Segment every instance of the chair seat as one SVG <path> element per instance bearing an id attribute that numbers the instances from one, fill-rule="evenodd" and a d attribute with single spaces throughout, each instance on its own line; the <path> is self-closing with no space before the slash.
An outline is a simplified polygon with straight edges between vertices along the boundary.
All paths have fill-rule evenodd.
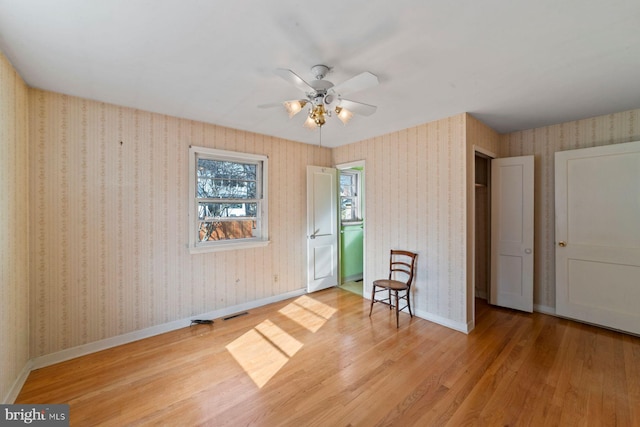
<path id="1" fill-rule="evenodd" d="M 375 280 L 373 283 L 375 286 L 387 288 L 393 290 L 404 290 L 408 289 L 408 287 L 406 283 L 399 281 L 387 279 L 378 279 L 380 280 Z"/>

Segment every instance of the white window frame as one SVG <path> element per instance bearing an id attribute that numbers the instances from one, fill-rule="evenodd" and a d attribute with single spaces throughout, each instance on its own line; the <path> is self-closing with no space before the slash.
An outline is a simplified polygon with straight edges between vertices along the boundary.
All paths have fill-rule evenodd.
<path id="1" fill-rule="evenodd" d="M 355 188 L 356 196 L 340 196 L 340 217 L 341 223 L 346 225 L 353 224 L 361 223 L 363 221 L 362 208 L 362 194 L 361 196 L 362 184 L 361 182 L 362 178 L 362 171 L 354 169 L 340 169 L 340 175 L 349 175 L 354 176 L 356 181 Z M 353 200 L 354 204 L 354 208 L 353 208 L 356 218 L 346 220 L 342 219 L 342 201 L 345 197 Z M 341 186 L 340 182 L 339 184 L 340 188 Z"/>
<path id="2" fill-rule="evenodd" d="M 269 245 L 268 222 L 268 157 L 263 155 L 251 154 L 201 147 L 191 146 L 189 151 L 189 250 L 191 254 L 261 247 Z M 261 172 L 257 178 L 260 195 L 258 205 L 258 215 L 260 226 L 259 234 L 251 238 L 200 242 L 198 238 L 199 232 L 198 205 L 198 198 L 196 193 L 197 183 L 197 161 L 198 157 L 204 157 L 219 160 L 243 163 L 259 163 Z"/>

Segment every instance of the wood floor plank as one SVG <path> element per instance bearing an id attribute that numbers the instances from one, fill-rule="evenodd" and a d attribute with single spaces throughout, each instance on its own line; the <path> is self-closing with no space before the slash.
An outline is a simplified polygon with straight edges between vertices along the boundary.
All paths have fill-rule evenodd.
<path id="1" fill-rule="evenodd" d="M 400 328 L 396 328 L 394 313 L 377 306 L 370 318 L 368 301 L 355 294 L 339 289 L 331 289 L 255 309 L 247 315 L 209 325 L 189 327 L 32 371 L 15 403 L 69 403 L 71 425 L 182 425 L 330 426 L 519 425 L 559 425 L 640 426 L 640 338 L 537 313 L 527 314 L 477 303 L 476 329 L 468 335 L 401 313 Z"/>
<path id="2" fill-rule="evenodd" d="M 625 412 L 628 407 L 637 409 L 630 411 L 629 417 L 630 425 L 636 426 L 640 426 L 640 396 L 640 364 L 637 362 L 640 357 L 640 339 L 629 336 L 624 336 L 622 342 L 624 356 L 623 367 L 619 367 L 620 370 L 624 369 L 623 373 L 615 371 L 615 375 L 620 378 L 616 383 L 616 390 L 617 394 L 616 405 L 616 414 Z M 622 381 L 621 377 L 625 379 L 627 387 L 623 393 L 617 386 Z"/>
<path id="3" fill-rule="evenodd" d="M 505 344 L 497 356 L 460 406 L 448 421 L 448 425 L 484 425 L 488 414 L 494 415 L 503 409 L 504 404 L 503 397 L 508 389 L 513 388 L 519 366 L 522 362 L 522 354 L 525 350 L 525 346 L 522 340 L 511 339 L 511 337 L 521 336 L 525 331 L 530 329 L 532 325 L 523 323 L 514 318 L 516 329 L 504 334 Z"/>

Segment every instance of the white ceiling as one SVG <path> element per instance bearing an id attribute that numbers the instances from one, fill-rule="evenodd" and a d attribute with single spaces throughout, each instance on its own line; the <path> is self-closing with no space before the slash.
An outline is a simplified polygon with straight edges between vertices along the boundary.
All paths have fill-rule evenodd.
<path id="1" fill-rule="evenodd" d="M 283 109 L 259 109 L 256 105 L 298 98 L 303 94 L 274 73 L 275 68 L 286 68 L 311 81 L 310 66 L 323 63 L 334 68 L 326 78 L 336 84 L 367 70 L 378 76 L 381 85 L 347 96 L 353 100 L 379 106 L 374 116 L 354 118 L 346 127 L 333 116 L 322 129 L 323 146 L 339 146 L 468 111 L 500 133 L 526 129 L 640 107 L 640 0 L 365 0 L 327 0 L 318 2 L 285 0 L 0 0 L 0 47 L 29 86 L 313 144 L 319 143 L 319 133 L 302 127 L 303 113 L 290 120 Z"/>

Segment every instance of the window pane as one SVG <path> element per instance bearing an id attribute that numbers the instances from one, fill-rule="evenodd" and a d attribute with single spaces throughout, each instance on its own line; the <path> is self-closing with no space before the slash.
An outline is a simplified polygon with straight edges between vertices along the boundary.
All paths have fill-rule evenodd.
<path id="1" fill-rule="evenodd" d="M 227 161 L 199 158 L 198 161 L 198 165 L 199 175 L 220 178 L 225 178 L 247 180 L 256 181 L 256 171 L 257 165 L 249 163 L 242 163 Z"/>
<path id="2" fill-rule="evenodd" d="M 198 160 L 196 197 L 203 198 L 221 198 L 244 199 L 253 199 L 257 198 L 257 185 L 256 181 L 257 165 L 255 164 L 233 162 L 199 158 Z"/>
<path id="3" fill-rule="evenodd" d="M 251 220 L 234 220 L 230 221 L 222 221 L 200 222 L 199 228 L 198 239 L 201 242 L 240 239 L 253 237 L 253 231 L 256 227 L 255 221 Z"/>
<path id="4" fill-rule="evenodd" d="M 257 215 L 257 202 L 247 203 L 220 203 L 198 202 L 198 220 L 204 220 L 218 218 L 243 217 L 248 217 L 255 218 Z"/>
<path id="5" fill-rule="evenodd" d="M 343 210 L 341 215 L 341 219 L 345 221 L 349 221 L 354 219 L 353 216 L 353 211 L 350 209 L 346 210 Z"/>
<path id="6" fill-rule="evenodd" d="M 197 196 L 199 198 L 217 198 L 240 199 L 253 199 L 257 198 L 257 189 L 256 182 L 222 179 L 202 178 L 198 177 Z"/>
<path id="7" fill-rule="evenodd" d="M 355 191 L 355 176 L 347 174 L 341 174 L 340 177 L 340 196 L 353 196 Z"/>
<path id="8" fill-rule="evenodd" d="M 353 181 L 354 177 L 353 175 L 349 175 L 342 173 L 340 176 L 340 185 L 343 186 L 349 186 L 353 185 Z"/>
<path id="9" fill-rule="evenodd" d="M 355 219 L 355 212 L 353 208 L 353 200 L 349 198 L 341 198 L 341 219 L 344 220 L 350 220 Z"/>

